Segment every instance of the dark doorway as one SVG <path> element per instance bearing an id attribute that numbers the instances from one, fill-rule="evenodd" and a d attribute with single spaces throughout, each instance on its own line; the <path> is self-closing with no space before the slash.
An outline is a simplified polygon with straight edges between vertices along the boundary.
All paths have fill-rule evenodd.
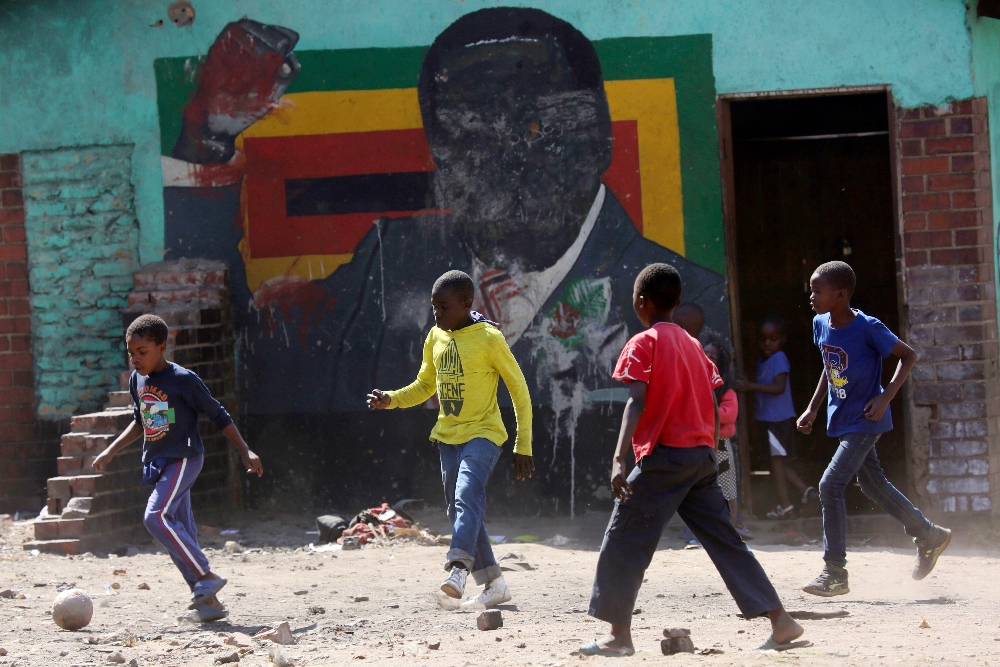
<path id="1" fill-rule="evenodd" d="M 731 250 L 735 250 L 735 282 L 738 293 L 738 330 L 746 376 L 753 379 L 758 352 L 757 320 L 771 313 L 786 319 L 788 339 L 785 350 L 791 365 L 792 396 L 799 413 L 807 404 L 823 369 L 820 356 L 813 344 L 808 280 L 814 268 L 825 261 L 844 260 L 854 268 L 859 284 L 851 305 L 882 320 L 891 329 L 899 334 L 892 163 L 887 92 L 802 97 L 728 100 L 731 137 L 732 182 L 727 189 Z M 838 443 L 825 435 L 825 409 L 811 436 L 798 435 L 798 470 L 806 484 L 817 484 Z M 901 398 L 891 405 L 896 430 L 880 439 L 878 452 L 889 479 L 905 488 L 906 471 Z M 751 394 L 740 403 L 748 418 L 751 470 L 768 471 L 768 450 L 753 422 Z M 753 504 L 759 517 L 777 502 L 769 476 L 753 476 Z M 848 509 L 854 513 L 875 510 L 856 485 L 849 489 Z M 885 363 L 885 382 L 889 380 L 896 364 Z"/>

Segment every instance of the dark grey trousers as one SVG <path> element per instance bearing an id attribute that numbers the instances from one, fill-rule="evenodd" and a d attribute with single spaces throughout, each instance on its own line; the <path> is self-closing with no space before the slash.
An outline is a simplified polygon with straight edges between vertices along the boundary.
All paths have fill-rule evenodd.
<path id="1" fill-rule="evenodd" d="M 588 613 L 598 619 L 618 625 L 630 625 L 633 609 L 644 574 L 652 559 L 664 528 L 674 513 L 678 513 L 704 547 L 744 616 L 752 618 L 781 607 L 781 603 L 765 572 L 729 521 L 729 507 L 717 482 L 717 464 L 715 450 L 709 447 L 674 448 L 659 445 L 634 468 L 628 479 L 633 493 L 626 500 L 616 502 L 601 549 Z"/>

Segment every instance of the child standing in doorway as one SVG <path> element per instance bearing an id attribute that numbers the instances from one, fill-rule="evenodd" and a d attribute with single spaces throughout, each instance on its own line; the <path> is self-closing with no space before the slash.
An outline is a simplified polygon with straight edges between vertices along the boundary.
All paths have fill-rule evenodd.
<path id="1" fill-rule="evenodd" d="M 771 471 L 779 501 L 776 508 L 766 514 L 769 519 L 795 518 L 795 508 L 789 498 L 788 483 L 792 484 L 802 495 L 803 505 L 817 492 L 814 487 L 806 485 L 788 464 L 796 458 L 795 439 L 796 426 L 795 419 L 797 415 L 792 402 L 790 382 L 790 363 L 782 348 L 787 340 L 785 319 L 771 314 L 760 321 L 758 331 L 758 342 L 761 355 L 757 361 L 756 382 L 740 382 L 737 386 L 738 390 L 754 392 L 754 417 L 766 435 L 770 455 Z"/>

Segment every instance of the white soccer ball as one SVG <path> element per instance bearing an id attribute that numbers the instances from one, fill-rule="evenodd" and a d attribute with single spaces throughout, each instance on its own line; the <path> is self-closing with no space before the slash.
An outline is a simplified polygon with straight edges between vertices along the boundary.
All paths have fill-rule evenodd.
<path id="1" fill-rule="evenodd" d="M 55 599 L 52 612 L 52 620 L 61 628 L 73 631 L 81 629 L 89 624 L 93 615 L 93 603 L 87 593 L 79 589 L 72 589 L 60 593 Z"/>

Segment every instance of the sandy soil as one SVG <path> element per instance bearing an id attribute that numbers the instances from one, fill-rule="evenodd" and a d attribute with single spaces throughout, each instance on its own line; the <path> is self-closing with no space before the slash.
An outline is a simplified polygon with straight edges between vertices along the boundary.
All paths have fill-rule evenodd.
<path id="1" fill-rule="evenodd" d="M 202 666 L 239 649 L 223 644 L 227 632 L 252 634 L 288 621 L 297 643 L 283 648 L 296 665 L 413 665 L 416 659 L 435 665 L 531 664 L 552 667 L 595 661 L 602 664 L 759 665 L 786 663 L 805 665 L 1000 665 L 1000 553 L 994 535 L 958 535 L 932 575 L 921 583 L 909 578 L 914 553 L 907 547 L 851 547 L 851 594 L 830 600 L 804 595 L 798 588 L 817 574 L 821 562 L 819 545 L 765 545 L 769 527 L 758 523 L 761 538 L 753 548 L 790 610 L 848 611 L 848 618 L 802 622 L 815 646 L 782 654 L 763 654 L 754 649 L 768 636 L 767 620 L 743 621 L 704 551 L 686 549 L 673 531 L 668 530 L 640 594 L 633 629 L 638 654 L 630 658 L 582 658 L 571 653 L 606 629 L 585 614 L 605 516 L 592 514 L 575 521 L 537 520 L 488 524 L 492 534 L 534 534 L 547 539 L 558 533 L 578 538 L 561 547 L 549 544 L 497 545 L 496 554 L 521 553 L 536 569 L 505 574 L 515 599 L 502 607 L 504 627 L 498 631 L 478 632 L 475 614 L 442 609 L 433 593 L 443 578 L 443 547 L 396 544 L 348 552 L 316 553 L 308 550 L 310 517 L 269 517 L 247 512 L 222 527 L 239 529 L 244 553 L 225 553 L 220 539 L 205 538 L 214 570 L 231 580 L 221 596 L 232 612 L 228 621 L 203 626 L 176 623 L 175 617 L 186 609 L 187 590 L 167 556 L 147 547 L 131 557 L 62 557 L 24 552 L 19 545 L 30 536 L 30 522 L 18 522 L 0 530 L 0 588 L 22 589 L 26 599 L 0 599 L 0 665 L 106 665 L 114 651 L 140 665 Z M 78 633 L 59 630 L 49 617 L 52 600 L 60 589 L 74 586 L 86 590 L 96 603 L 91 625 Z M 722 654 L 662 656 L 658 647 L 663 627 L 689 627 L 696 647 L 721 649 Z M 270 666 L 269 642 L 258 642 L 242 656 L 239 665 Z M 426 513 L 420 519 L 444 529 L 438 513 Z"/>

